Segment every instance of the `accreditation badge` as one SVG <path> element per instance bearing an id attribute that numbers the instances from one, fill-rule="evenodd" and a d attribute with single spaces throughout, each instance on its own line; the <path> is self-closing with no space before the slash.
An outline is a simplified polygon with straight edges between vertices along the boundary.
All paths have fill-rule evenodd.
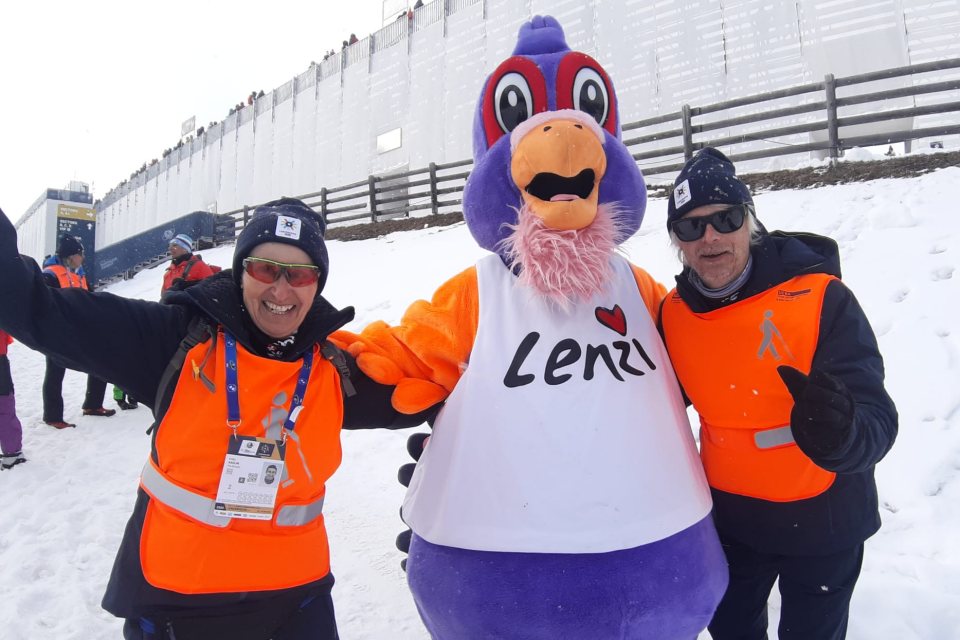
<path id="1" fill-rule="evenodd" d="M 230 438 L 214 506 L 214 514 L 223 517 L 268 520 L 272 518 L 278 490 L 282 477 L 284 466 L 285 444 L 273 439 L 238 436 Z"/>

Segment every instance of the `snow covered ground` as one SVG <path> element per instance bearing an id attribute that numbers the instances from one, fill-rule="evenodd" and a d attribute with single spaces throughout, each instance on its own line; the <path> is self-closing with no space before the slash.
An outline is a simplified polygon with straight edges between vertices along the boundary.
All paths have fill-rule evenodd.
<path id="1" fill-rule="evenodd" d="M 888 387 L 900 410 L 900 438 L 877 471 L 884 526 L 868 543 L 862 575 L 853 600 L 849 636 L 851 640 L 960 638 L 960 328 L 960 216 L 960 168 L 948 168 L 915 179 L 885 180 L 811 190 L 770 192 L 756 197 L 758 216 L 770 229 L 807 230 L 832 236 L 840 243 L 845 282 L 854 290 L 873 323 L 886 361 Z M 85 376 L 68 371 L 65 383 L 66 420 L 78 422 L 76 430 L 56 431 L 42 424 L 40 390 L 44 369 L 43 357 L 17 344 L 10 353 L 28 463 L 0 476 L 0 636 L 6 640 L 119 638 L 121 625 L 98 606 L 134 495 L 139 471 L 148 452 L 149 412 L 143 408 L 108 419 L 79 416 Z M 397 516 L 403 490 L 395 481 L 397 466 L 407 461 L 404 444 L 407 433 L 372 432 L 344 433 L 344 463 L 330 483 L 326 506 L 336 584 L 334 595 L 343 639 L 410 640 L 426 638 L 405 584 L 393 538 L 402 528 Z M 357 307 L 356 329 L 375 319 L 396 321 L 411 300 L 429 296 L 436 286 L 483 255 L 462 224 L 349 243 L 330 242 L 332 269 L 326 295 L 335 304 Z M 651 201 L 642 230 L 625 245 L 629 258 L 669 284 L 679 267 L 664 230 L 665 201 Z M 117 295 L 157 299 L 162 267 L 110 288 Z M 208 262 L 229 266 L 232 246 L 204 252 Z M 771 636 L 776 637 L 776 597 Z"/>

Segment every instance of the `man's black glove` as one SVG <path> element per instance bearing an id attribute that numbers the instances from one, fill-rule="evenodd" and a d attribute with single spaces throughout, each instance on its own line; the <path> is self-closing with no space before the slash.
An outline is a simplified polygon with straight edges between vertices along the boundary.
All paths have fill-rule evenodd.
<path id="1" fill-rule="evenodd" d="M 779 366 L 777 371 L 794 400 L 794 406 L 791 412 L 791 430 L 797 444 L 803 452 L 812 457 L 832 454 L 842 446 L 849 436 L 853 423 L 855 404 L 853 397 L 842 381 L 836 377 L 820 370 L 813 369 L 809 376 L 790 366 Z"/>
<path id="2" fill-rule="evenodd" d="M 426 445 L 426 441 L 430 435 L 429 433 L 414 433 L 408 438 L 407 445 L 407 450 L 410 455 L 415 461 L 419 460 Z M 416 462 L 403 464 L 398 471 L 398 480 L 403 486 L 408 487 L 416 466 Z M 412 531 L 408 528 L 402 532 L 397 536 L 396 543 L 397 548 L 404 553 L 408 554 Z M 401 560 L 401 567 L 406 571 L 406 558 Z"/>

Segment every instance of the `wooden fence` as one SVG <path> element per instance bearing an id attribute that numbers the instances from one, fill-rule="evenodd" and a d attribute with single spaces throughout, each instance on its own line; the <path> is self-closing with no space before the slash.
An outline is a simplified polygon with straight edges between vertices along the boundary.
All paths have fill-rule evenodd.
<path id="1" fill-rule="evenodd" d="M 838 159 L 846 149 L 911 141 L 917 139 L 960 134 L 960 74 L 947 80 L 925 80 L 922 76 L 960 68 L 960 59 L 950 59 L 840 78 L 828 74 L 823 81 L 697 107 L 684 105 L 676 112 L 622 125 L 624 141 L 646 176 L 676 172 L 697 150 L 706 146 L 721 147 L 734 162 L 813 152 Z M 397 173 L 370 176 L 366 180 L 296 196 L 319 212 L 329 224 L 365 220 L 376 222 L 426 211 L 436 214 L 461 210 L 463 188 L 473 162 L 469 159 Z M 846 129 L 870 123 L 893 122 L 910 118 L 908 127 L 880 134 L 844 135 Z M 891 89 L 857 92 L 869 83 L 910 76 L 910 86 Z M 948 114 L 947 124 L 915 128 L 912 118 Z M 229 212 L 240 227 L 245 224 L 256 204 Z M 884 107 L 886 101 L 914 97 L 914 105 L 902 108 Z M 916 105 L 916 96 L 932 96 L 940 101 L 930 104 Z M 844 115 L 844 111 L 858 105 L 866 112 Z M 838 98 L 840 89 L 848 94 Z"/>

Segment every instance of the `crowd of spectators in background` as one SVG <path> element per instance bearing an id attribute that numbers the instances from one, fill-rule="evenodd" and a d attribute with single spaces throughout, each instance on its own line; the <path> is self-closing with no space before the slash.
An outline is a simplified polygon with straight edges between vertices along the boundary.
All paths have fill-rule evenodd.
<path id="1" fill-rule="evenodd" d="M 229 109 L 228 116 L 232 116 L 247 106 L 253 106 L 257 99 L 262 98 L 265 94 L 263 90 L 250 92 L 245 102 L 239 102 Z M 148 163 L 143 163 L 140 168 L 130 174 L 129 178 L 122 181 L 115 187 L 109 191 L 105 197 L 109 197 L 114 191 L 123 187 L 131 180 L 133 180 L 149 168 L 159 163 L 159 159 L 155 158 Z M 161 158 L 165 158 L 175 151 L 194 140 L 194 135 L 190 134 L 180 139 L 173 147 L 166 148 L 163 152 Z M 423 6 L 423 0 L 417 0 L 413 7 L 403 12 L 398 16 L 398 20 L 405 16 L 412 21 L 415 10 Z M 360 41 L 355 33 L 351 33 L 348 39 L 342 41 L 341 51 Z M 212 121 L 205 127 L 201 125 L 196 131 L 196 138 L 199 139 L 206 131 L 220 123 Z M 337 54 L 334 49 L 330 49 L 323 54 L 322 62 Z M 94 203 L 95 207 L 102 201 L 98 198 Z M 310 66 L 316 66 L 316 62 L 312 61 Z"/>
<path id="2" fill-rule="evenodd" d="M 419 8 L 423 6 L 422 0 L 418 0 L 412 7 L 405 11 L 403 11 L 397 16 L 396 20 L 399 21 L 406 17 L 410 21 L 412 21 L 414 17 L 414 11 Z"/>
<path id="3" fill-rule="evenodd" d="M 122 188 L 131 180 L 133 180 L 141 174 L 147 171 L 148 168 L 158 164 L 159 160 L 155 158 L 148 162 L 150 163 L 145 162 L 136 170 L 130 174 L 129 178 L 122 181 L 107 193 L 107 197 L 116 190 Z M 257 99 L 262 98 L 266 93 L 262 90 L 257 91 L 251 91 L 246 100 L 239 102 L 229 110 L 228 117 L 233 115 L 247 106 L 253 106 Z M 174 146 L 166 148 L 161 154 L 161 158 L 167 158 L 172 152 L 192 143 L 194 139 L 194 134 L 190 134 L 181 138 Z M 220 123 L 212 120 L 206 127 L 202 125 L 196 130 L 196 138 L 199 139 L 208 130 Z M 102 201 L 98 198 L 94 203 L 95 207 Z"/>
<path id="4" fill-rule="evenodd" d="M 230 109 L 229 114 L 227 115 L 232 115 L 241 110 L 246 106 L 253 106 L 257 99 L 261 98 L 265 95 L 263 90 L 258 91 L 252 91 L 247 98 L 245 103 L 242 101 Z"/>

